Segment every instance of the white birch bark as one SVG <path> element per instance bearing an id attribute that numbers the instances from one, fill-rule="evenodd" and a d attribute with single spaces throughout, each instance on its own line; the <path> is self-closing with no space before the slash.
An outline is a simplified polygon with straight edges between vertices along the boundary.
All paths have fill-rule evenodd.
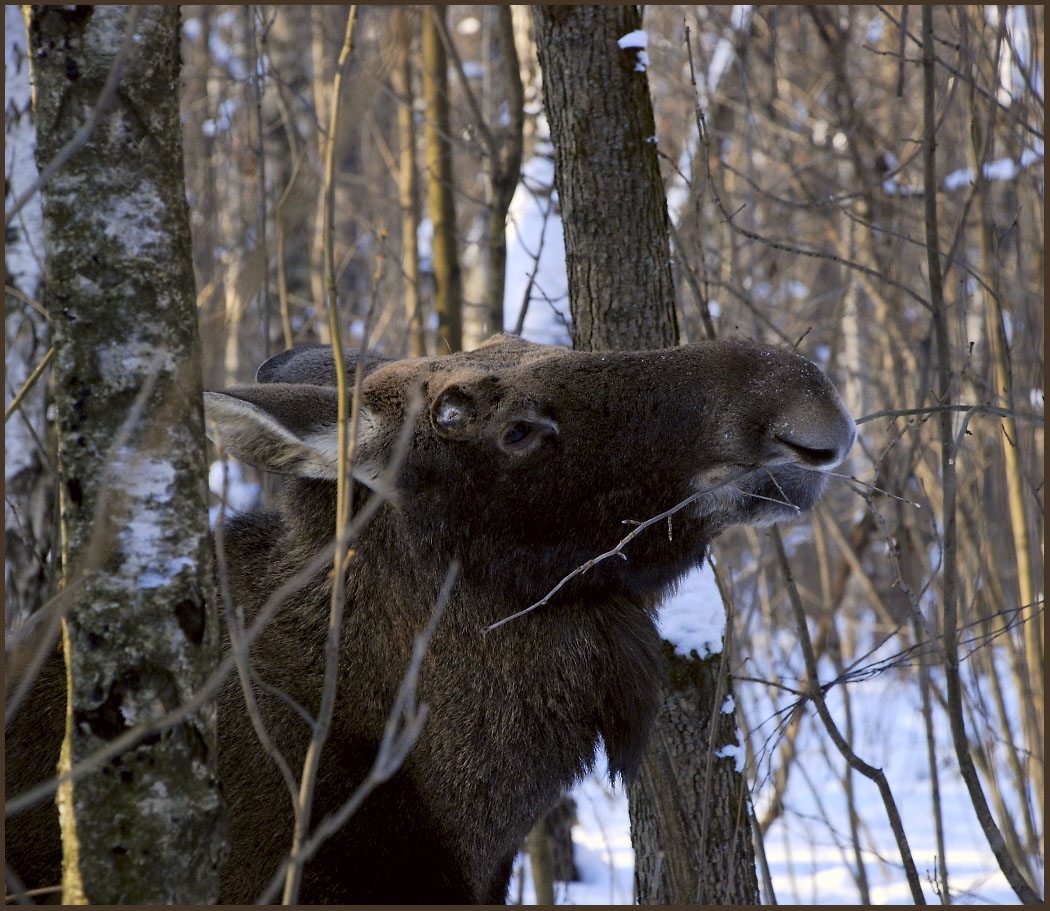
<path id="1" fill-rule="evenodd" d="M 207 525 L 204 441 L 198 339 L 179 119 L 179 13 L 176 7 L 143 7 L 112 104 L 84 145 L 42 190 L 48 303 L 53 326 L 64 586 L 81 585 L 63 624 L 69 696 L 61 768 L 69 769 L 136 724 L 153 721 L 191 696 L 217 661 L 219 642 Z M 224 814 L 216 776 L 215 714 L 213 704 L 173 728 L 162 729 L 102 768 L 61 787 L 57 796 L 63 832 L 64 903 L 205 903 L 217 900 L 219 867 L 224 855 Z M 130 29 L 130 7 L 34 7 L 30 30 L 36 99 L 38 165 L 46 166 L 89 117 Z"/>

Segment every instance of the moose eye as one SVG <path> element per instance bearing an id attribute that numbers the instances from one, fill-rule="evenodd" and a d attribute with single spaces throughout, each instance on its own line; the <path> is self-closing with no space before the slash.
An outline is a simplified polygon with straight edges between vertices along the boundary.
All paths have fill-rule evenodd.
<path id="1" fill-rule="evenodd" d="M 502 440 L 505 446 L 513 446 L 522 442 L 529 436 L 532 430 L 532 426 L 528 423 L 523 421 L 518 421 L 508 426 L 504 431 Z"/>
<path id="2" fill-rule="evenodd" d="M 532 420 L 525 420 L 514 421 L 505 427 L 500 438 L 500 444 L 504 449 L 512 452 L 523 453 L 532 450 L 545 439 L 558 433 L 558 428 L 553 422 L 544 419 Z"/>

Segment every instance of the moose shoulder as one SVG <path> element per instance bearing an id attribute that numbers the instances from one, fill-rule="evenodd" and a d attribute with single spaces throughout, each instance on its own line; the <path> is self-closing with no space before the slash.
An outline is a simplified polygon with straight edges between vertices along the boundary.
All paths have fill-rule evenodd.
<path id="1" fill-rule="evenodd" d="M 402 361 L 366 356 L 353 463 L 355 512 L 378 491 L 386 500 L 354 542 L 348 563 L 336 710 L 320 768 L 312 819 L 319 820 L 346 800 L 370 768 L 416 634 L 424 627 L 453 560 L 461 569 L 421 669 L 417 692 L 430 711 L 419 738 L 396 775 L 379 788 L 304 869 L 302 902 L 497 903 L 505 898 L 513 857 L 532 824 L 591 763 L 600 740 L 613 773 L 631 774 L 647 741 L 662 664 L 653 615 L 660 599 L 703 555 L 712 538 L 729 525 L 787 519 L 812 506 L 854 442 L 855 426 L 829 381 L 813 364 L 788 350 L 733 341 L 646 352 L 585 353 L 498 337 L 472 353 Z M 222 539 L 232 598 L 250 620 L 271 593 L 328 545 L 333 532 L 338 451 L 335 371 L 330 349 L 317 347 L 284 352 L 260 367 L 257 384 L 205 395 L 209 423 L 228 454 L 285 478 L 277 512 L 240 515 L 225 522 Z M 293 819 L 284 783 L 256 740 L 235 680 L 219 694 L 220 768 L 230 810 L 231 854 L 223 873 L 223 902 L 249 903 L 262 891 L 289 847 Z M 323 670 L 330 581 L 322 572 L 288 599 L 251 651 L 257 695 L 271 738 L 293 765 L 301 763 L 311 731 L 301 712 L 317 713 Z M 624 559 L 607 559 L 576 576 L 541 608 L 485 634 L 483 628 L 539 600 L 576 567 L 617 545 L 635 523 L 659 514 L 702 490 L 709 491 L 675 514 L 673 537 L 662 526 L 645 530 L 623 548 Z"/>

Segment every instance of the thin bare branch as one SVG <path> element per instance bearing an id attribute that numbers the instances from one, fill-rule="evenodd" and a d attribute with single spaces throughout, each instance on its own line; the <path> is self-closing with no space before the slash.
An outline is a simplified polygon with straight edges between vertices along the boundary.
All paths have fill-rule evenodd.
<path id="1" fill-rule="evenodd" d="M 587 572 L 596 565 L 614 556 L 627 559 L 626 555 L 622 552 L 624 547 L 644 530 L 671 517 L 682 509 L 714 491 L 728 486 L 732 486 L 732 482 L 748 473 L 750 469 L 742 468 L 734 471 L 726 478 L 711 486 L 701 489 L 663 512 L 644 521 L 624 520 L 625 524 L 635 524 L 635 528 L 611 549 L 583 563 L 561 579 L 543 598 L 527 607 L 496 622 L 483 628 L 483 632 L 487 633 L 544 605 L 571 580 Z"/>
<path id="2" fill-rule="evenodd" d="M 40 362 L 27 379 L 20 390 L 13 398 L 9 404 L 5 412 L 5 424 L 19 407 L 21 403 L 43 373 L 53 357 L 55 350 L 53 345 L 48 350 Z"/>
<path id="3" fill-rule="evenodd" d="M 895 837 L 912 895 L 916 905 L 926 903 L 899 812 L 884 772 L 872 766 L 857 756 L 838 729 L 825 703 L 817 671 L 816 662 L 809 636 L 807 622 L 802 604 L 778 529 L 774 526 L 771 533 L 775 551 L 783 574 L 795 618 L 796 628 L 806 667 L 808 681 L 810 689 L 808 695 L 836 747 L 851 767 L 874 782 L 878 787 L 884 803 L 889 821 Z"/>

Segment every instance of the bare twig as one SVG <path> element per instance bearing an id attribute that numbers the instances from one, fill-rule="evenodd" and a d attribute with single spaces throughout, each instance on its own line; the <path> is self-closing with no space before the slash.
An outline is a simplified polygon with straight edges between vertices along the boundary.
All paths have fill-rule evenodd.
<path id="1" fill-rule="evenodd" d="M 717 206 L 725 221 L 736 233 L 774 249 L 795 254 L 834 262 L 890 285 L 901 291 L 914 300 L 926 310 L 930 310 L 930 303 L 923 297 L 907 286 L 876 270 L 855 261 L 850 261 L 828 251 L 809 249 L 790 243 L 774 240 L 740 226 L 733 220 L 740 210 L 731 214 L 723 202 L 710 166 L 711 152 L 709 135 L 706 126 L 705 118 L 695 91 L 695 74 L 693 78 L 694 92 L 694 111 L 701 142 L 707 181 Z M 691 44 L 687 38 L 687 43 L 690 71 L 692 75 L 694 69 Z"/>
<path id="2" fill-rule="evenodd" d="M 1014 410 L 986 404 L 945 403 L 937 405 L 907 409 L 885 409 L 856 418 L 855 423 L 859 425 L 884 417 L 905 417 L 915 415 L 927 415 L 940 414 L 946 412 L 967 412 L 1017 418 L 1030 421 L 1041 425 L 1045 423 L 1043 415 L 1025 413 Z"/>
<path id="3" fill-rule="evenodd" d="M 478 128 L 478 132 L 483 142 L 485 154 L 491 157 L 496 155 L 497 145 L 490 129 L 483 116 L 465 73 L 462 61 L 457 49 L 448 32 L 447 26 L 442 17 L 438 16 L 432 6 L 426 6 L 424 10 L 424 15 L 429 15 L 432 19 L 437 32 L 458 76 Z"/>
<path id="4" fill-rule="evenodd" d="M 543 217 L 536 253 L 532 256 L 534 264 L 533 269 L 529 274 L 515 326 L 512 334 L 521 336 L 524 328 L 524 324 L 531 298 L 531 294 L 536 280 L 536 276 L 539 271 L 539 262 L 544 246 L 546 231 L 554 206 L 553 200 L 549 196 L 547 206 L 543 211 Z M 539 195 L 525 184 L 526 188 L 532 193 L 538 205 Z"/>
<path id="5" fill-rule="evenodd" d="M 295 159 L 290 177 L 286 186 L 275 206 L 275 217 L 278 299 L 284 344 L 286 348 L 292 348 L 294 343 L 289 310 L 289 298 L 285 262 L 285 207 L 302 165 L 307 158 L 308 146 L 304 145 L 298 152 L 292 151 Z"/>
<path id="6" fill-rule="evenodd" d="M 55 776 L 12 798 L 5 800 L 5 816 L 14 816 L 53 794 L 60 785 L 95 770 L 148 737 L 177 725 L 212 698 L 236 665 L 235 655 L 228 653 L 191 698 L 168 713 L 155 720 L 138 725 L 113 740 L 63 774 Z M 420 393 L 417 387 L 410 398 L 404 422 L 390 462 L 374 487 L 374 493 L 355 515 L 347 533 L 348 539 L 352 541 L 367 525 L 373 516 L 390 497 L 410 442 L 417 418 L 423 406 Z M 325 566 L 331 566 L 335 547 L 334 538 L 294 574 L 271 593 L 244 634 L 242 642 L 246 649 L 256 640 L 288 598 L 316 579 Z"/>
<path id="7" fill-rule="evenodd" d="M 64 549 L 61 556 L 63 577 L 58 595 L 50 602 L 48 623 L 29 665 L 12 698 L 5 707 L 5 726 L 11 723 L 56 641 L 62 621 L 74 601 L 67 593 L 70 589 L 78 589 L 92 577 L 97 567 L 103 563 L 112 541 L 107 521 L 113 499 L 121 495 L 115 468 L 121 463 L 118 457 L 141 420 L 147 403 L 155 387 L 165 352 L 158 349 L 148 373 L 115 437 L 109 448 L 105 462 L 108 467 L 103 477 L 103 487 L 96 501 L 91 521 L 91 533 L 76 567 L 67 567 Z"/>
<path id="8" fill-rule="evenodd" d="M 992 815 L 973 761 L 966 733 L 958 661 L 957 638 L 957 610 L 958 588 L 955 445 L 950 412 L 942 411 L 939 417 L 943 495 L 943 539 L 942 607 L 945 659 L 944 666 L 951 732 L 959 767 L 981 827 L 1002 871 L 1016 894 L 1026 904 L 1039 903 L 1040 899 L 1016 865 Z M 933 323 L 937 349 L 939 394 L 942 403 L 950 402 L 952 384 L 949 330 L 943 295 L 941 267 L 937 252 L 938 222 L 935 158 L 935 57 L 932 7 L 924 6 L 922 12 L 923 84 L 923 160 L 928 273 Z"/>
<path id="9" fill-rule="evenodd" d="M 256 700 L 250 676 L 249 653 L 243 639 L 244 621 L 243 608 L 239 605 L 234 606 L 230 592 L 224 538 L 222 531 L 225 517 L 225 504 L 228 488 L 228 465 L 221 449 L 221 439 L 216 439 L 218 456 L 222 461 L 222 492 L 213 540 L 216 554 L 216 570 L 219 592 L 223 605 L 231 648 L 235 661 L 247 712 L 256 735 L 264 750 L 275 763 L 290 793 L 294 819 L 299 822 L 301 810 L 295 778 L 284 756 L 270 738 Z"/>
<path id="10" fill-rule="evenodd" d="M 751 827 L 759 876 L 759 882 L 763 890 L 764 905 L 773 905 L 777 904 L 764 845 L 764 838 L 752 805 L 748 800 L 747 807 L 748 817 Z"/>
<path id="11" fill-rule="evenodd" d="M 778 529 L 774 526 L 771 533 L 774 547 L 785 581 L 796 623 L 796 628 L 806 667 L 809 686 L 808 698 L 812 699 L 817 712 L 836 747 L 852 768 L 874 782 L 880 791 L 902 860 L 913 898 L 917 904 L 925 904 L 921 886 L 904 830 L 901 818 L 884 772 L 870 765 L 857 756 L 839 730 L 827 707 L 817 672 L 816 662 L 809 636 L 805 615 Z"/>
<path id="12" fill-rule="evenodd" d="M 941 66 L 962 82 L 968 84 L 979 94 L 989 102 L 999 107 L 1005 114 L 1010 115 L 1010 109 L 996 98 L 994 94 L 978 84 L 965 73 L 953 66 L 938 55 L 933 54 L 930 62 Z M 907 36 L 916 46 L 924 47 L 924 36 L 921 38 L 906 30 L 906 22 L 903 26 L 884 5 L 876 5 L 877 9 L 898 28 L 902 28 Z M 1041 141 L 1044 137 L 1043 133 L 1032 125 L 1021 121 L 1019 126 Z M 953 50 L 959 50 L 959 47 L 937 38 L 937 42 L 943 44 Z"/>
<path id="13" fill-rule="evenodd" d="M 19 300 L 28 305 L 46 319 L 50 320 L 50 315 L 46 308 L 38 301 L 27 295 L 18 289 L 8 284 L 5 284 L 5 293 Z"/>
<path id="14" fill-rule="evenodd" d="M 44 371 L 53 356 L 55 351 L 54 346 L 51 346 L 43 357 L 40 362 L 27 379 L 20 390 L 13 398 L 5 411 L 5 424 L 16 411 L 25 397 L 35 384 Z"/>
<path id="15" fill-rule="evenodd" d="M 19 876 L 16 873 L 9 865 L 5 864 L 5 880 L 11 892 L 6 894 L 5 899 L 5 903 L 10 903 L 13 899 L 20 905 L 30 905 L 29 894 L 40 894 L 40 890 L 27 891 Z M 47 887 L 46 891 L 49 893 L 56 887 Z M 57 887 L 60 892 L 62 887 Z"/>
<path id="16" fill-rule="evenodd" d="M 572 579 L 587 572 L 596 565 L 614 556 L 628 559 L 622 551 L 624 547 L 644 530 L 663 521 L 699 499 L 723 487 L 730 486 L 732 482 L 748 473 L 752 469 L 742 468 L 734 471 L 726 478 L 711 486 L 700 490 L 681 501 L 669 509 L 644 521 L 637 522 L 635 528 L 611 549 L 589 560 L 577 567 L 561 579 L 543 598 L 527 607 L 492 624 L 483 628 L 483 632 L 487 633 L 544 605 Z M 625 523 L 635 524 L 635 520 L 624 520 Z"/>
<path id="17" fill-rule="evenodd" d="M 5 801 L 5 816 L 16 815 L 50 796 L 61 785 L 99 768 L 116 756 L 132 748 L 144 739 L 174 726 L 200 709 L 217 691 L 236 664 L 235 656 L 229 652 L 193 697 L 158 719 L 135 726 L 111 741 L 64 773 L 53 777 L 16 796 Z M 331 563 L 334 542 L 324 548 L 297 573 L 280 586 L 267 600 L 244 636 L 245 646 L 250 645 L 261 633 L 276 612 L 289 596 L 309 584 L 326 565 Z"/>
<path id="18" fill-rule="evenodd" d="M 348 398 L 346 371 L 340 340 L 334 268 L 333 239 L 335 140 L 338 124 L 340 92 L 343 73 L 351 52 L 357 8 L 354 4 L 348 12 L 345 34 L 333 81 L 330 117 L 325 160 L 324 262 L 330 334 L 335 368 L 338 399 L 337 438 L 338 451 L 334 564 L 328 628 L 325 647 L 325 664 L 320 706 L 304 761 L 299 791 L 299 813 L 294 826 L 291 856 L 285 869 L 285 880 L 282 904 L 297 904 L 303 861 L 297 858 L 309 824 L 321 752 L 327 737 L 334 709 L 344 597 L 345 575 L 343 566 L 348 547 L 347 529 L 352 491 L 351 461 L 356 434 L 347 422 Z M 353 425 L 357 421 L 364 357 L 358 360 L 353 396 Z"/>
<path id="19" fill-rule="evenodd" d="M 270 310 L 268 297 L 269 275 L 269 264 L 267 244 L 266 164 L 262 107 L 263 95 L 265 90 L 263 76 L 260 70 L 260 59 L 256 29 L 256 7 L 250 4 L 245 7 L 247 30 L 248 61 L 251 74 L 245 85 L 249 88 L 249 106 L 253 108 L 257 127 L 255 154 L 257 162 L 258 196 L 258 223 L 262 281 L 260 282 L 259 297 L 264 358 L 270 355 Z"/>

